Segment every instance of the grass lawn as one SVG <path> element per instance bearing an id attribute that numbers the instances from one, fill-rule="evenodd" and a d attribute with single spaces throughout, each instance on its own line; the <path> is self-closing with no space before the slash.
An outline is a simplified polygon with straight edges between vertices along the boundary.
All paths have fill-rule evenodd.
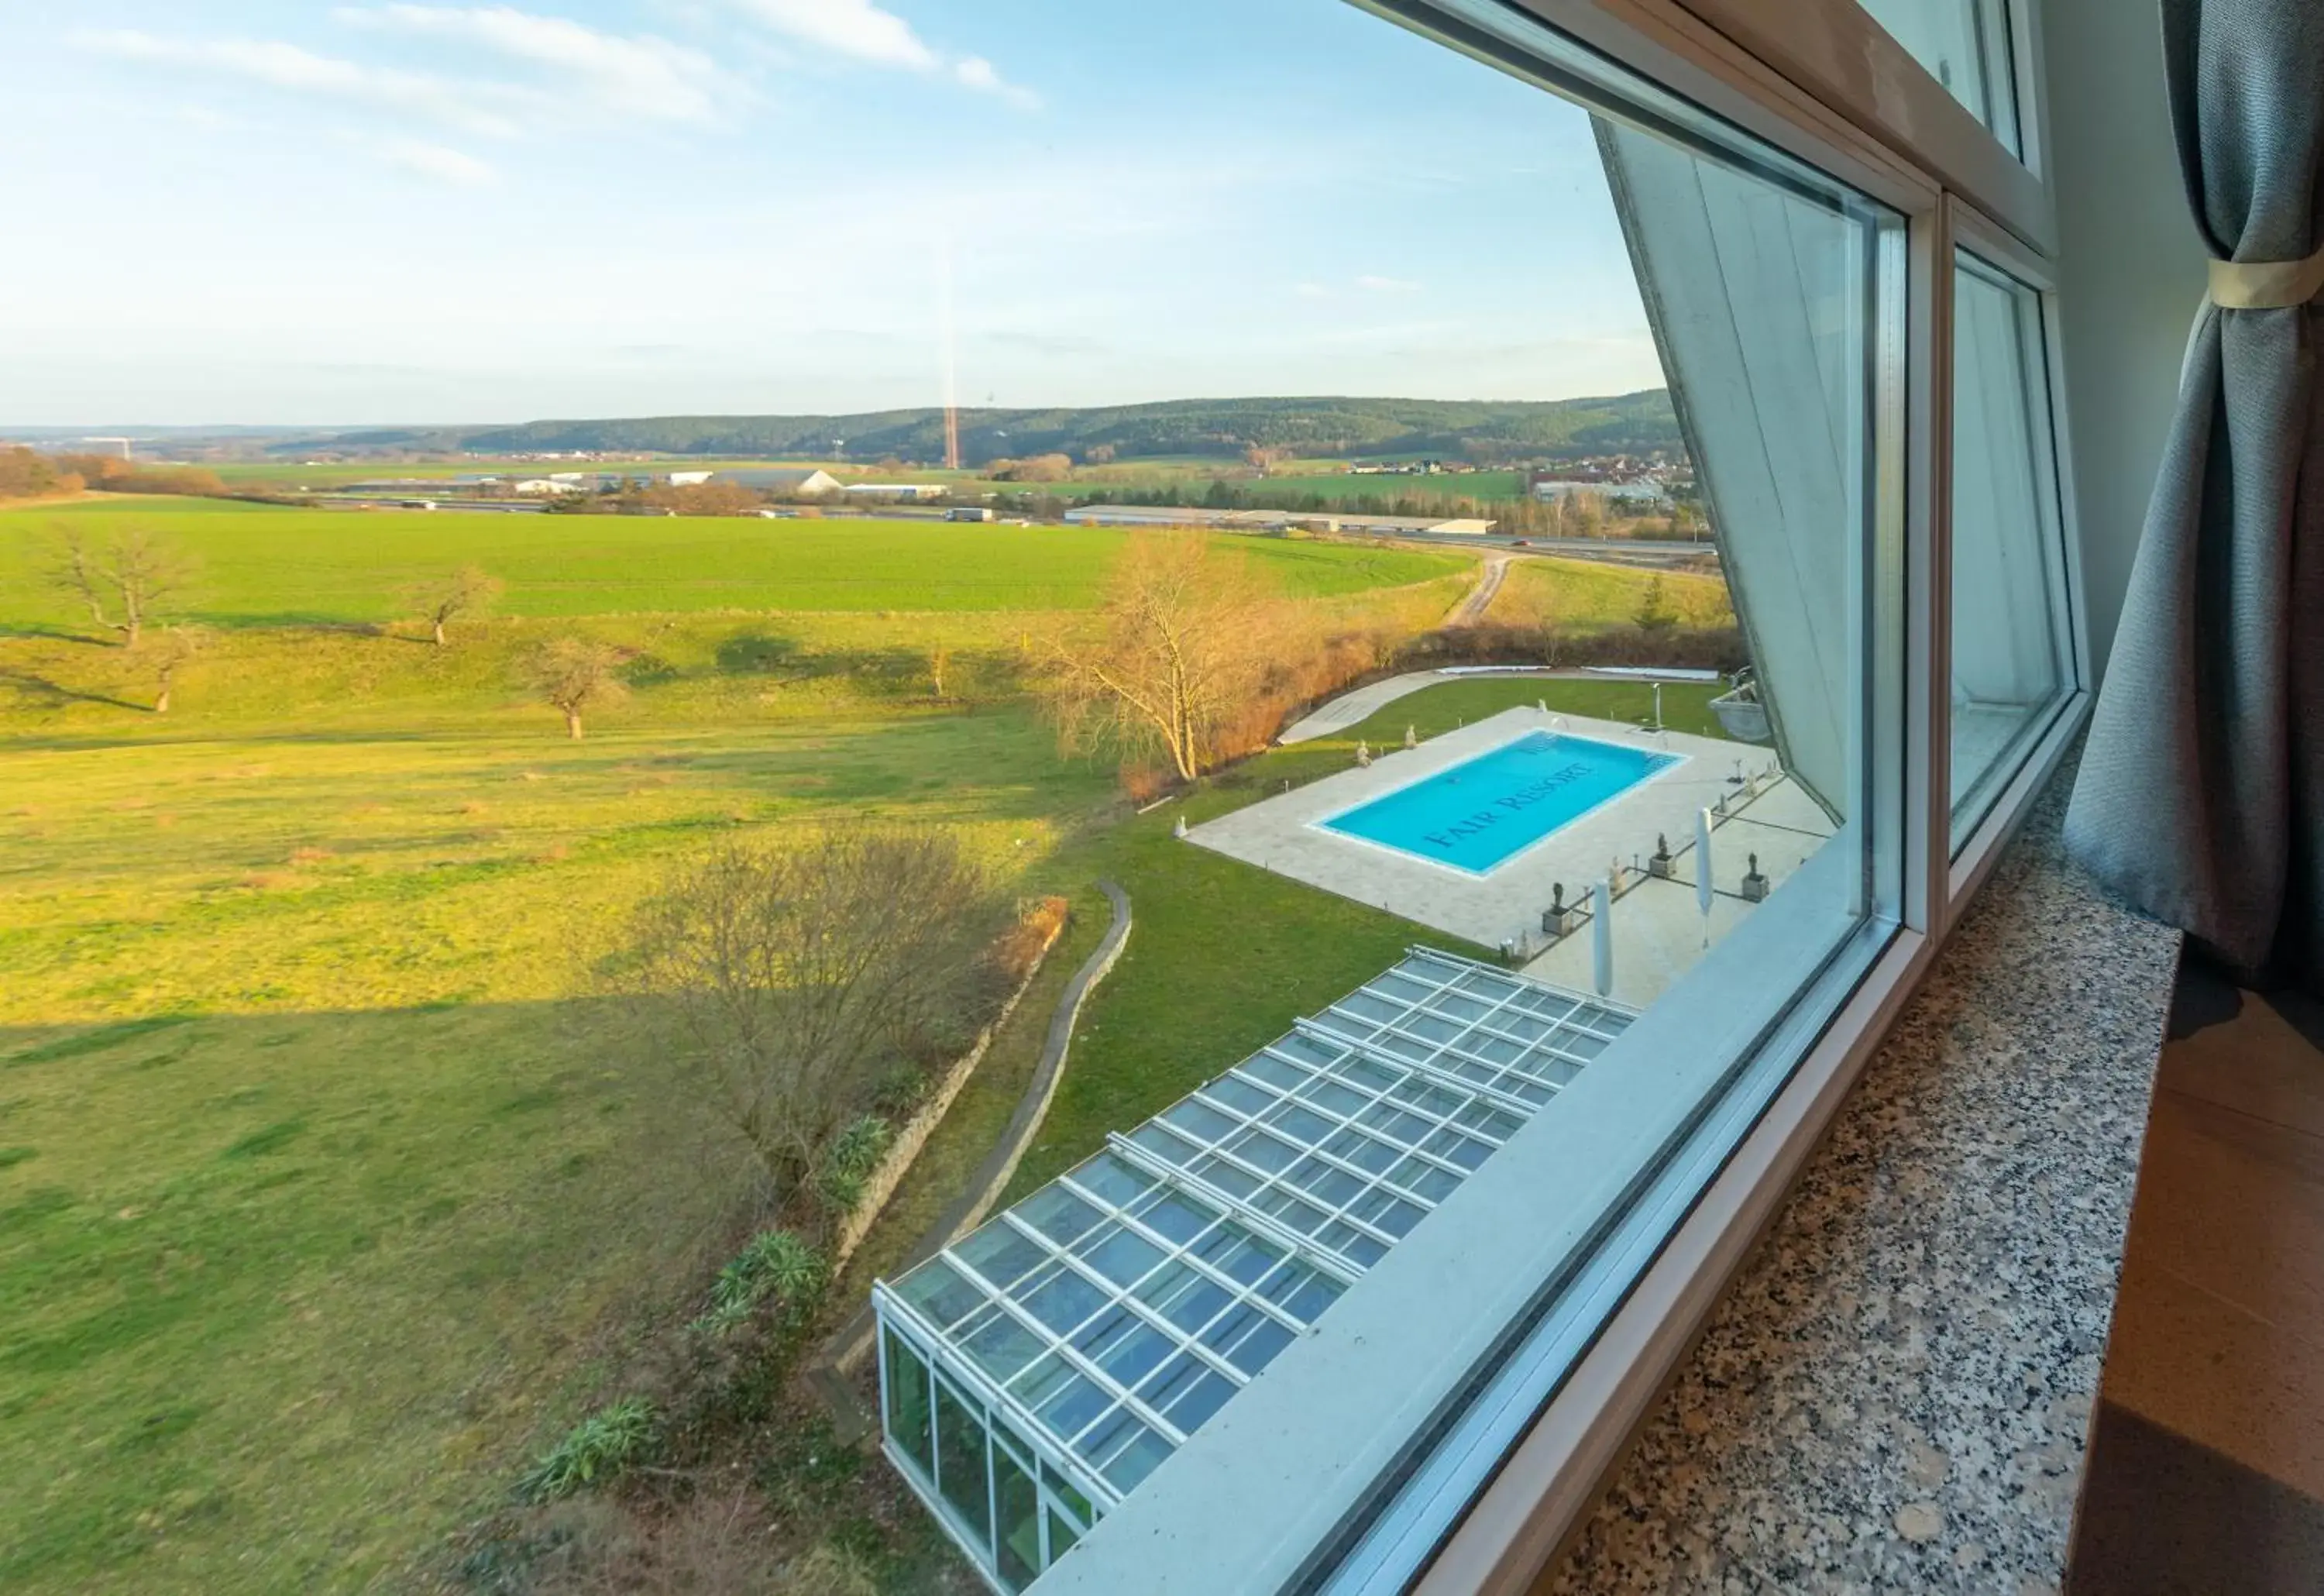
<path id="1" fill-rule="evenodd" d="M 241 604 L 158 717 L 142 657 L 10 607 L 0 634 L 0 1584 L 9 1591 L 308 1591 L 408 1585 L 434 1564 L 447 1533 L 497 1499 L 527 1456 L 596 1398 L 624 1326 L 670 1303 L 731 1207 L 679 1094 L 594 1043 L 587 962 L 672 858 L 717 837 L 777 837 L 802 817 L 873 814 L 951 826 L 1020 891 L 1068 890 L 1085 909 L 1048 981 L 1061 982 L 1103 920 L 1092 881 L 1116 800 L 1111 766 L 1065 761 L 1020 693 L 1021 644 L 1061 615 L 1000 608 L 962 542 L 915 564 L 878 545 L 917 529 L 878 522 L 854 549 L 892 578 L 858 596 L 871 609 L 503 619 L 456 627 L 449 650 L 361 625 L 260 626 L 300 558 L 296 538 L 377 528 L 448 537 L 449 519 L 320 517 L 194 502 L 166 504 L 172 536 L 245 555 Z M 1471 567 L 1334 549 L 1294 569 L 1333 616 L 1416 625 L 1442 615 Z M 630 702 L 594 717 L 580 744 L 511 683 L 523 651 L 564 631 L 632 648 Z M 1038 1047 L 1038 1002 L 962 1119 L 964 1169 Z M 584 530 L 761 533 L 760 523 L 579 522 Z M 393 586 L 348 554 L 316 563 L 356 595 Z M 953 651 L 947 701 L 933 697 L 929 647 Z M 914 614 L 889 605 L 932 593 L 957 605 Z M 1000 593 L 1043 590 L 1028 559 Z M 0 529 L 20 563 L 24 517 Z M 1250 546 L 1305 561 L 1314 545 Z M 1416 586 L 1361 588 L 1417 570 Z"/>
<path id="2" fill-rule="evenodd" d="M 235 503 L 111 496 L 0 515 L 0 622 L 58 625 L 86 619 L 39 580 L 49 539 L 69 526 L 95 536 L 134 526 L 156 530 L 200 562 L 184 607 L 194 619 L 227 625 L 378 623 L 410 613 L 402 589 L 475 562 L 507 583 L 502 610 L 526 618 L 720 610 L 958 612 L 1065 610 L 1093 605 L 1125 537 L 1109 529 L 952 525 L 940 522 L 520 515 L 478 512 L 307 511 Z M 1331 596 L 1425 581 L 1468 568 L 1467 556 L 1349 544 L 1237 539 L 1238 547 L 1296 597 Z"/>
<path id="3" fill-rule="evenodd" d="M 576 747 L 549 733 L 523 741 L 443 724 L 323 735 L 218 733 L 165 743 L 11 748 L 11 808 L 0 816 L 0 1476 L 38 1486 L 0 1494 L 0 1587 L 21 1591 L 350 1590 L 398 1582 L 588 1398 L 601 1324 L 662 1295 L 726 1211 L 658 1072 L 626 1072 L 591 1046 L 585 959 L 670 857 L 711 837 L 776 834 L 785 816 L 834 810 L 908 813 L 955 825 L 1005 870 L 1022 872 L 1110 789 L 1104 773 L 1065 764 L 1026 710 L 726 728 L 660 725 L 606 732 Z"/>
<path id="4" fill-rule="evenodd" d="M 1522 556 L 1513 561 L 1486 617 L 1493 623 L 1536 624 L 1547 616 L 1567 630 L 1586 631 L 1631 623 L 1654 574 L 1646 569 L 1542 556 Z M 1665 599 L 1683 624 L 1691 627 L 1732 626 L 1735 621 L 1726 581 L 1719 576 L 1674 571 L 1660 573 Z"/>

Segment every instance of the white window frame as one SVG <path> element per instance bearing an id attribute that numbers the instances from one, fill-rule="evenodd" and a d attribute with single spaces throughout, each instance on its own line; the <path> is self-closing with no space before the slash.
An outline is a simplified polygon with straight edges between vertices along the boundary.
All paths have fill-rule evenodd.
<path id="1" fill-rule="evenodd" d="M 1990 873 L 2033 799 L 2045 786 L 2086 725 L 2094 700 L 2090 645 L 2083 590 L 2056 270 L 2051 263 L 1957 197 L 1947 196 L 1943 259 L 1950 263 L 1956 249 L 1967 251 L 2034 290 L 2040 305 L 2058 534 L 2062 538 L 2068 663 L 2062 702 L 2050 710 L 2051 721 L 1949 863 L 1943 893 L 1948 929 Z M 1939 552 L 1942 564 L 1934 595 L 1937 680 L 1950 682 L 1952 642 L 1950 536 Z M 1950 426 L 1934 440 L 1945 464 L 1941 477 L 1947 498 L 1945 523 L 1950 530 Z M 1939 790 L 1950 795 L 1950 726 L 1934 754 L 1942 770 Z M 1950 268 L 1941 287 L 1949 323 L 1953 286 Z M 1946 411 L 1950 414 L 1951 376 L 1949 361 L 1944 371 Z"/>
<path id="2" fill-rule="evenodd" d="M 2087 720 L 2091 682 L 2056 300 L 2054 204 L 2040 172 L 2048 144 L 2039 14 L 2034 0 L 2011 0 L 2022 161 L 1852 0 L 1509 0 L 1570 37 L 1864 193 L 1905 217 L 1909 280 L 1905 346 L 1904 885 L 1900 915 L 1836 1007 L 1802 1019 L 1796 1065 L 1759 1104 L 1733 1105 L 1733 1146 L 1601 1321 L 1478 1491 L 1449 1514 L 1450 1527 L 1406 1525 L 1404 1555 L 1378 1558 L 1376 1575 L 1350 1580 L 1323 1567 L 1285 1582 L 1250 1569 L 1178 1563 L 1196 1540 L 1154 1540 L 1132 1553 L 1106 1551 L 1104 1528 L 1042 1584 L 1061 1591 L 1411 1591 L 1434 1596 L 1525 1591 L 1583 1516 L 1840 1105 Z M 1959 852 L 1952 849 L 1950 782 L 1951 312 L 1957 243 L 2034 287 L 2041 295 L 2072 665 L 2067 698 Z M 1356 0 L 1387 12 L 1392 0 Z"/>
<path id="3" fill-rule="evenodd" d="M 1947 189 L 1971 201 L 2035 249 L 2053 253 L 2057 244 L 2056 211 L 2043 175 L 2048 148 L 2041 13 L 2036 0 L 2007 0 L 2023 160 L 2014 153 L 1854 0 L 1677 0 L 1693 14 L 1779 70 L 1843 116 L 1942 180 Z"/>

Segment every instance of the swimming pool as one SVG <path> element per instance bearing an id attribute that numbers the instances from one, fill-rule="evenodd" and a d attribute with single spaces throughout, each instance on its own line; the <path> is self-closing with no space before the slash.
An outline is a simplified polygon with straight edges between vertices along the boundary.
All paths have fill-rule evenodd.
<path id="1" fill-rule="evenodd" d="M 1474 874 L 1483 873 L 1674 764 L 1683 757 L 1538 730 L 1511 743 L 1316 824 L 1330 830 Z"/>

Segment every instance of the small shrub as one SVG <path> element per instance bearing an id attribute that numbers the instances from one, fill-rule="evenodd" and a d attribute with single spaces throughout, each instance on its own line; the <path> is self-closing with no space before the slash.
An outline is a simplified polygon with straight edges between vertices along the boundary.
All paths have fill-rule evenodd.
<path id="1" fill-rule="evenodd" d="M 829 1149 L 815 1181 L 818 1198 L 832 1213 L 844 1213 L 853 1210 L 862 1195 L 865 1183 L 876 1167 L 890 1139 L 890 1127 L 876 1115 L 862 1115 L 844 1128 Z"/>
<path id="2" fill-rule="evenodd" d="M 788 1231 L 767 1231 L 758 1236 L 722 1268 L 712 1288 L 710 1311 L 694 1323 L 697 1329 L 715 1334 L 742 1324 L 769 1298 L 780 1299 L 791 1317 L 801 1316 L 821 1289 L 825 1273 L 823 1261 L 811 1248 Z"/>
<path id="3" fill-rule="evenodd" d="M 1139 761 L 1124 761 L 1119 768 L 1118 780 L 1121 791 L 1130 802 L 1141 806 L 1152 802 L 1169 789 L 1170 779 L 1167 772 L 1149 762 Z"/>
<path id="4" fill-rule="evenodd" d="M 1029 974 L 1037 961 L 1062 929 L 1071 909 L 1070 900 L 1063 897 L 1049 896 L 1019 906 L 1017 921 L 994 942 L 987 961 L 1003 998 Z"/>
<path id="5" fill-rule="evenodd" d="M 1672 632 L 1679 625 L 1682 616 L 1670 600 L 1662 575 L 1656 574 L 1651 577 L 1643 591 L 1632 622 L 1640 632 L 1657 636 Z"/>
<path id="6" fill-rule="evenodd" d="M 877 1596 L 878 1585 L 866 1565 L 844 1551 L 826 1542 L 785 1566 L 779 1589 L 788 1596 Z"/>
<path id="7" fill-rule="evenodd" d="M 645 1458 L 653 1444 L 657 1416 L 650 1402 L 632 1397 L 581 1420 L 557 1445 L 540 1458 L 520 1483 L 520 1491 L 528 1500 L 552 1501 L 615 1477 Z"/>

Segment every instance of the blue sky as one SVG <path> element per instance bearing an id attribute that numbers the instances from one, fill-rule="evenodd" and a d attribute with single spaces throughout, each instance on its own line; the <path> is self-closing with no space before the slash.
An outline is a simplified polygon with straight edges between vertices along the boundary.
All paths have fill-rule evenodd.
<path id="1" fill-rule="evenodd" d="M 943 263 L 948 255 L 963 402 L 1091 404 L 1198 395 L 1334 393 L 1526 399 L 1628 391 L 1662 380 L 1582 113 L 1333 0 L 530 0 L 514 6 L 99 0 L 69 7 L 0 6 L 0 147 L 11 151 L 12 243 L 0 255 L 0 424 L 377 423 L 677 413 L 838 411 L 937 402 L 942 391 Z"/>

